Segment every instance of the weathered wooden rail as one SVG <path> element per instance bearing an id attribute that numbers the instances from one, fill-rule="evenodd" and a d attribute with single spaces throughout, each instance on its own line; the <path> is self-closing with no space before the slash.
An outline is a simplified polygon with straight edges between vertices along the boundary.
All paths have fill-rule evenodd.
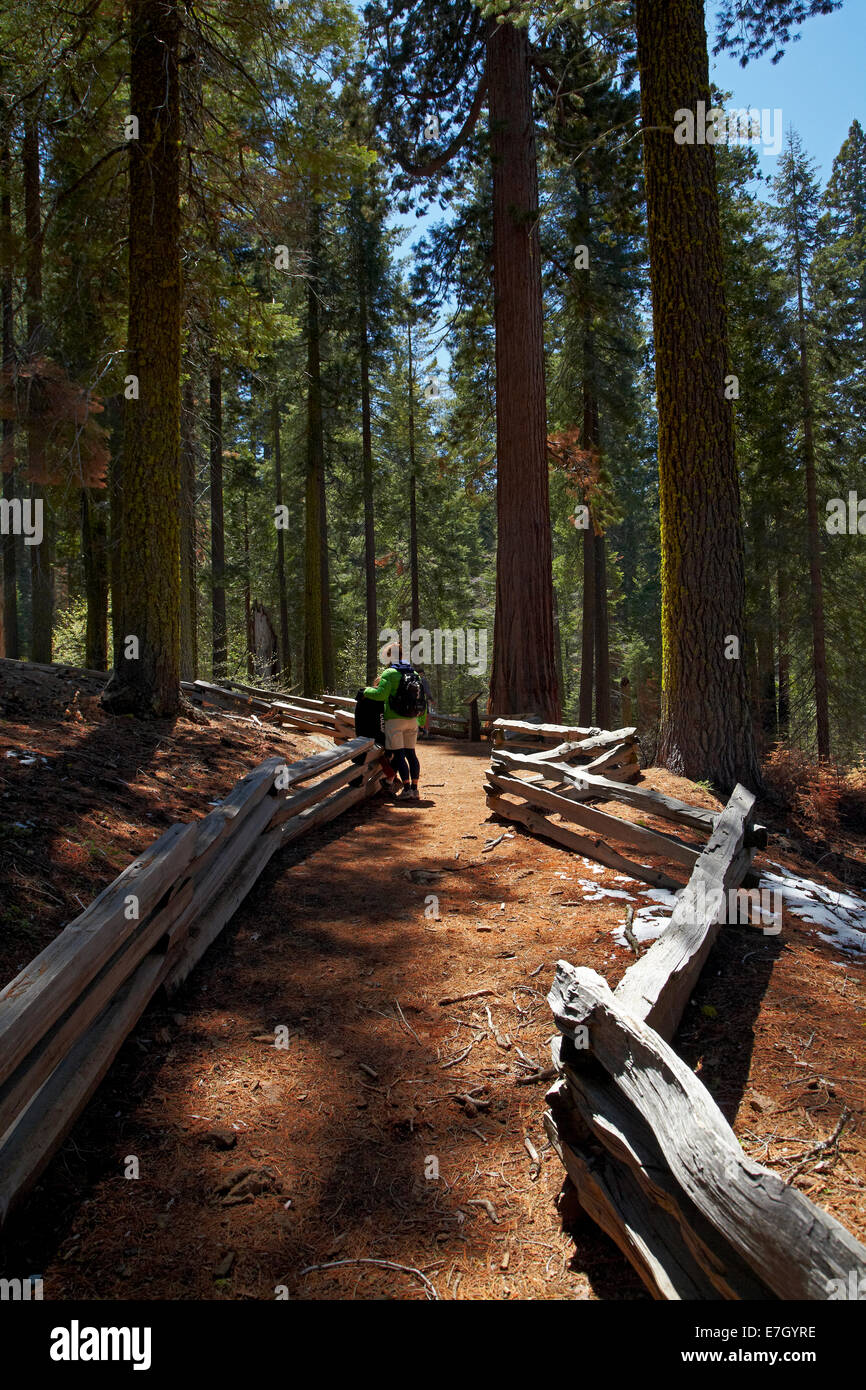
<path id="1" fill-rule="evenodd" d="M 516 821 L 532 831 L 628 875 L 672 891 L 682 887 L 682 882 L 660 868 L 643 864 L 625 856 L 612 842 L 673 861 L 691 871 L 699 856 L 699 849 L 674 835 L 639 824 L 584 803 L 590 800 L 611 800 L 638 805 L 649 814 L 710 833 L 716 824 L 713 814 L 646 789 L 627 785 L 639 770 L 635 728 L 606 731 L 550 725 L 535 726 L 511 721 L 496 721 L 493 733 L 512 732 L 519 739 L 524 728 L 541 728 L 544 741 L 560 741 L 537 752 L 515 752 L 499 743 L 493 748 L 486 786 L 488 807 L 506 820 Z M 563 742 L 563 735 L 582 735 Z"/>
<path id="2" fill-rule="evenodd" d="M 182 689 L 195 704 L 247 715 L 255 714 L 262 722 L 275 723 L 290 730 L 324 734 L 339 743 L 355 738 L 354 721 L 355 700 L 349 696 L 326 694 L 319 698 L 283 695 L 275 691 L 228 681 L 221 685 L 202 680 L 182 683 Z M 428 718 L 429 729 L 450 735 L 476 739 L 480 738 L 481 725 L 477 707 L 478 695 L 465 702 L 470 707 L 468 716 L 431 713 Z"/>
<path id="3" fill-rule="evenodd" d="M 675 1052 L 670 1044 L 704 963 L 726 918 L 725 905 L 754 855 L 753 795 L 739 785 L 721 814 L 662 935 L 626 973 L 614 992 L 594 970 L 559 961 L 549 1000 L 561 1037 L 554 1041 L 553 1056 L 561 1075 L 549 1092 L 545 1126 L 584 1209 L 618 1245 L 655 1297 L 662 1299 L 844 1299 L 866 1273 L 866 1250 L 844 1227 L 772 1172 L 748 1158 L 705 1086 Z"/>
<path id="4" fill-rule="evenodd" d="M 0 1223 L 47 1164 L 106 1073 L 116 1053 L 158 989 L 175 991 L 235 912 L 277 850 L 376 792 L 381 777 L 380 752 L 370 739 L 353 739 L 343 746 L 287 764 L 279 757 L 270 758 L 243 778 L 219 805 L 198 822 L 174 825 L 143 853 L 0 992 Z"/>

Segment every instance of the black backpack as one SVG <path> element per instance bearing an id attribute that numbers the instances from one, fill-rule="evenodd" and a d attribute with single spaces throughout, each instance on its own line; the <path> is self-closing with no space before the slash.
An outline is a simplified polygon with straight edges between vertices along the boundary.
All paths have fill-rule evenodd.
<path id="1" fill-rule="evenodd" d="M 426 708 L 426 698 L 420 675 L 413 669 L 401 671 L 399 684 L 396 690 L 389 700 L 390 707 L 398 716 L 406 718 L 415 717 L 423 713 Z"/>
<path id="2" fill-rule="evenodd" d="M 354 719 L 356 737 L 372 738 L 377 745 L 384 746 L 385 738 L 383 724 L 383 704 L 363 696 L 361 691 L 360 696 L 356 701 Z"/>

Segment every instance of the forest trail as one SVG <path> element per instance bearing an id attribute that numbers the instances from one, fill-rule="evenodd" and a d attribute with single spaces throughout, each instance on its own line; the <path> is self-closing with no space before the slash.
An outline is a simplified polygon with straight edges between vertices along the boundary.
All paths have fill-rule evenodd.
<path id="1" fill-rule="evenodd" d="M 592 962 L 578 942 L 599 937 L 600 921 L 576 934 L 550 888 L 561 893 L 568 853 L 515 835 L 483 853 L 484 842 L 509 828 L 488 820 L 482 781 L 489 745 L 422 745 L 422 802 L 403 805 L 378 798 L 290 848 L 275 860 L 171 1007 L 146 1015 L 74 1138 L 84 1151 L 103 1147 L 85 1202 L 67 1190 L 59 1242 L 44 1267 L 46 1297 L 149 1298 L 274 1298 L 278 1284 L 293 1298 L 425 1298 L 423 1283 L 416 1275 L 356 1263 L 302 1276 L 304 1267 L 340 1259 L 384 1259 L 424 1271 L 442 1298 L 644 1296 L 630 1268 L 587 1221 L 577 1255 L 553 1204 L 564 1174 L 540 1126 L 546 1081 L 516 1085 L 528 1071 L 519 1054 L 547 1068 L 552 1022 L 545 998 L 556 959 L 564 952 Z M 438 1000 L 483 990 L 496 992 L 444 1008 Z M 131 1154 L 140 1162 L 138 1181 L 123 1177 Z M 273 1046 L 274 1028 L 288 1028 L 288 1048 Z M 524 1135 L 542 1156 L 536 1179 Z"/>
<path id="2" fill-rule="evenodd" d="M 595 968 L 614 985 L 634 956 L 614 938 L 629 900 L 661 912 L 654 890 L 489 817 L 483 791 L 489 744 L 421 744 L 421 802 L 405 804 L 374 798 L 277 855 L 178 996 L 148 1011 L 29 1205 L 13 1238 L 27 1267 L 43 1270 L 46 1298 L 424 1299 L 426 1278 L 441 1298 L 644 1298 L 644 1289 L 618 1252 L 584 1217 L 566 1234 L 555 1205 L 564 1174 L 541 1129 L 546 1080 L 525 1081 L 533 1065 L 546 1069 L 553 1025 L 546 997 L 558 957 Z M 833 1130 L 843 1106 L 862 1108 L 855 1061 L 862 1024 L 862 973 L 786 911 L 782 938 L 760 938 L 744 927 L 722 933 L 677 1040 L 754 1157 L 783 1164 L 792 1143 L 797 1156 Z M 803 1172 L 796 1183 L 856 1231 L 862 1228 L 866 1154 L 861 1133 L 851 1130 L 828 1176 Z M 709 793 L 652 768 L 647 784 L 717 807 Z"/>

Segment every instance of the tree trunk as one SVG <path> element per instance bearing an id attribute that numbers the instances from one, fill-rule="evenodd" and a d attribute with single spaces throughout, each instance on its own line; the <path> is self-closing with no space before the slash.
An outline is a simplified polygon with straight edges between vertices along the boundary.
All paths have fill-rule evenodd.
<path id="1" fill-rule="evenodd" d="M 81 488 L 81 531 L 86 600 L 86 647 L 85 664 L 88 669 L 102 671 L 108 670 L 108 607 L 109 585 L 109 551 L 108 547 L 109 505 L 103 489 Z"/>
<path id="2" fill-rule="evenodd" d="M 324 690 L 331 692 L 335 690 L 335 674 L 331 614 L 329 559 L 326 481 L 324 462 L 324 441 L 322 441 L 323 458 L 321 470 L 319 474 L 319 487 L 321 586 L 322 606 L 322 649 Z"/>
<path id="3" fill-rule="evenodd" d="M 754 536 L 754 561 L 758 598 L 758 609 L 754 621 L 757 663 L 757 699 L 756 706 L 761 747 L 765 749 L 775 742 L 777 735 L 777 721 L 773 603 L 770 580 L 770 565 L 767 550 L 767 530 L 763 511 L 758 506 L 752 519 L 751 529 Z"/>
<path id="4" fill-rule="evenodd" d="M 123 585 L 122 560 L 123 411 L 122 398 L 115 395 L 106 400 L 106 413 L 110 436 L 111 457 L 109 462 L 108 479 L 110 542 L 109 547 L 109 568 L 110 588 L 112 665 L 115 672 L 121 670 L 123 659 Z"/>
<path id="5" fill-rule="evenodd" d="M 189 376 L 183 386 L 181 426 L 180 492 L 179 496 L 181 561 L 180 622 L 180 654 L 181 679 L 188 681 L 196 680 L 197 673 L 196 519 L 195 514 L 196 466 L 196 406 L 193 380 Z"/>
<path id="6" fill-rule="evenodd" d="M 180 23 L 176 0 L 130 0 L 130 107 L 140 122 L 140 139 L 130 141 L 128 373 L 138 380 L 138 398 L 125 401 L 122 523 L 123 655 L 104 697 L 111 707 L 144 716 L 171 717 L 180 706 L 180 520 L 179 516 L 181 360 L 180 165 L 181 134 L 178 65 Z"/>
<path id="7" fill-rule="evenodd" d="M 227 616 L 225 578 L 225 544 L 223 478 L 222 370 L 221 358 L 215 353 L 210 356 L 209 380 L 210 414 L 210 481 L 212 604 L 212 669 L 214 681 L 218 682 L 227 678 Z"/>
<path id="8" fill-rule="evenodd" d="M 14 363 L 13 267 L 11 203 L 11 159 L 8 134 L 0 151 L 0 269 L 0 313 L 2 317 L 2 366 L 7 389 L 10 390 Z M 3 623 L 5 656 L 14 659 L 20 659 L 18 619 L 16 538 L 10 527 L 2 539 L 3 581 Z M 9 503 L 15 498 L 15 424 L 14 415 L 2 420 L 2 452 L 0 456 L 0 469 L 3 475 L 2 496 Z"/>
<path id="9" fill-rule="evenodd" d="M 603 532 L 592 524 L 585 534 L 584 564 L 593 570 L 591 593 L 593 606 L 590 618 L 588 643 L 595 643 L 595 722 L 603 729 L 611 728 L 611 709 L 606 544 Z M 583 353 L 583 446 L 597 458 L 600 452 L 601 442 L 597 390 L 597 370 L 594 339 L 587 309 L 584 324 Z M 586 723 L 592 722 L 591 676 Z M 589 662 L 592 671 L 592 652 L 590 647 Z"/>
<path id="10" fill-rule="evenodd" d="M 598 532 L 594 537 L 595 592 L 596 608 L 595 634 L 596 640 L 596 723 L 603 729 L 611 729 L 611 692 L 609 642 L 609 616 L 607 586 L 606 543 L 604 532 Z"/>
<path id="11" fill-rule="evenodd" d="M 593 722 L 593 690 L 596 679 L 596 661 L 602 645 L 601 637 L 597 630 L 599 617 L 598 566 L 594 520 L 591 513 L 591 498 L 588 492 L 583 499 L 589 513 L 587 528 L 583 532 L 583 594 L 581 679 L 580 692 L 580 722 L 588 727 Z M 598 409 L 595 387 L 595 361 L 588 307 L 584 307 L 583 336 L 583 380 L 582 384 L 583 410 L 582 442 L 584 449 L 597 455 L 600 446 Z M 588 197 L 585 187 L 581 185 L 581 204 L 587 207 Z"/>
<path id="12" fill-rule="evenodd" d="M 307 455 L 305 489 L 305 559 L 303 692 L 307 696 L 317 696 L 325 689 L 324 651 L 323 536 L 324 445 L 323 438 L 318 287 L 320 226 L 320 209 L 313 200 L 310 215 L 310 259 L 307 287 Z"/>
<path id="13" fill-rule="evenodd" d="M 417 484 L 416 480 L 414 371 L 412 341 L 412 324 L 410 319 L 408 325 L 408 405 L 410 521 L 409 553 L 410 565 L 411 600 L 411 622 L 413 631 L 420 628 L 420 608 L 417 509 Z"/>
<path id="14" fill-rule="evenodd" d="M 738 780 L 755 790 L 760 786 L 743 661 L 729 658 L 734 649 L 727 639 L 744 640 L 744 561 L 732 409 L 724 393 L 728 365 L 726 312 L 714 148 L 706 144 L 676 144 L 673 135 L 676 111 L 711 105 L 703 0 L 635 0 L 656 360 L 662 577 L 663 701 L 658 757 L 673 771 L 729 790 Z"/>
<path id="15" fill-rule="evenodd" d="M 251 680 L 256 676 L 255 662 L 255 640 L 252 608 L 249 535 L 248 504 L 246 489 L 243 491 L 243 523 L 245 634 L 247 675 Z"/>
<path id="16" fill-rule="evenodd" d="M 621 727 L 625 727 L 631 725 L 632 704 L 631 685 L 628 675 L 624 674 L 621 679 L 620 684 L 620 717 L 619 722 Z"/>
<path id="17" fill-rule="evenodd" d="M 291 683 L 291 662 L 285 558 L 284 531 L 280 525 L 277 530 L 277 577 L 280 630 L 280 670 L 285 684 Z M 274 456 L 276 505 L 279 509 L 283 506 L 283 492 L 281 455 L 280 410 L 278 398 L 274 396 L 272 403 L 271 416 L 272 436 Z"/>
<path id="18" fill-rule="evenodd" d="M 364 516 L 366 617 L 366 684 L 372 686 L 376 680 L 378 657 L 377 591 L 375 554 L 375 532 L 370 387 L 369 374 L 368 305 L 367 266 L 362 229 L 359 229 L 359 292 L 362 429 L 362 449 L 363 471 L 362 484 Z"/>
<path id="19" fill-rule="evenodd" d="M 493 184 L 493 211 L 497 434 L 497 574 L 493 653 L 488 711 L 494 717 L 534 714 L 555 722 L 560 716 L 553 624 L 552 548 L 550 526 L 542 297 L 536 155 L 531 91 L 528 31 L 506 22 L 492 26 L 487 42 L 487 68 Z"/>
<path id="20" fill-rule="evenodd" d="M 804 266 L 796 183 L 796 167 L 792 175 L 793 188 L 794 242 L 794 273 L 796 278 L 798 313 L 798 344 L 803 430 L 803 453 L 806 494 L 807 541 L 809 561 L 813 670 L 815 693 L 817 750 L 819 758 L 826 760 L 830 755 L 829 696 L 826 651 L 826 637 L 817 496 L 813 409 L 804 299 Z"/>
<path id="21" fill-rule="evenodd" d="M 559 607 L 556 589 L 554 586 L 553 597 L 553 615 L 556 671 L 558 688 L 561 700 L 565 700 L 565 680 L 563 666 L 562 637 L 559 616 Z M 477 715 L 477 707 L 475 710 Z"/>
<path id="22" fill-rule="evenodd" d="M 43 354 L 44 346 L 42 286 L 43 234 L 41 212 L 40 146 L 38 118 L 31 108 L 25 116 L 22 161 L 26 250 L 25 255 L 25 294 L 27 337 L 26 357 L 33 363 Z M 31 583 L 31 628 L 30 657 L 33 661 L 50 662 L 52 658 L 52 638 L 54 601 L 52 574 L 53 525 L 46 486 L 45 459 L 37 431 L 31 423 L 27 426 L 27 451 L 31 502 L 43 510 L 43 536 L 40 544 L 30 547 Z"/>
<path id="23" fill-rule="evenodd" d="M 592 725 L 593 703 L 596 604 L 595 597 L 595 552 L 593 524 L 590 516 L 588 527 L 582 532 L 583 560 L 583 578 L 580 689 L 579 706 L 579 723 L 585 727 Z"/>
<path id="24" fill-rule="evenodd" d="M 783 563 L 780 558 L 777 570 L 778 640 L 778 736 L 781 741 L 788 741 L 790 734 L 790 667 L 788 582 Z"/>

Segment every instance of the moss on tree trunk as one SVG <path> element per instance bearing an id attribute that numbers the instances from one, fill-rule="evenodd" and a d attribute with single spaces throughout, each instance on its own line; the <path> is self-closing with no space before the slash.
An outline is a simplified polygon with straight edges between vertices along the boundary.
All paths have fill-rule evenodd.
<path id="1" fill-rule="evenodd" d="M 711 106 L 703 0 L 637 0 L 636 9 L 656 362 L 662 575 L 663 701 L 658 758 L 675 772 L 728 789 L 738 780 L 755 789 L 760 781 L 747 698 L 745 648 L 737 660 L 731 638 L 744 645 L 744 562 L 732 408 L 724 393 L 728 361 L 722 254 L 714 150 L 711 144 L 676 144 L 673 133 L 677 110 L 696 112 L 699 100 Z"/>
<path id="2" fill-rule="evenodd" d="M 180 701 L 180 414 L 181 270 L 179 250 L 180 118 L 178 70 L 179 12 L 174 0 L 130 0 L 130 110 L 139 120 L 139 138 L 130 141 L 130 175 L 128 373 L 137 380 L 137 399 L 130 391 L 125 402 L 121 558 L 123 578 L 123 639 L 120 663 L 106 693 L 110 706 L 145 716 L 167 717 L 176 714 Z"/>

